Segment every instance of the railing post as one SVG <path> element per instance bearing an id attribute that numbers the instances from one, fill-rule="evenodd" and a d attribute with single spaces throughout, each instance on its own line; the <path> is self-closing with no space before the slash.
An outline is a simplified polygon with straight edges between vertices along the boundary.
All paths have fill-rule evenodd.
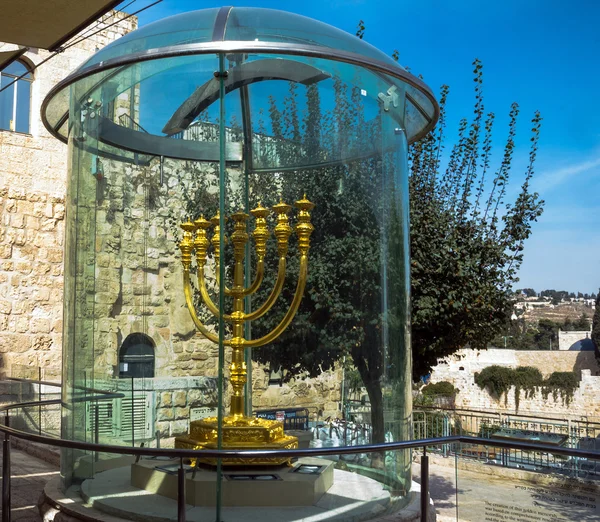
<path id="1" fill-rule="evenodd" d="M 425 445 L 423 448 L 423 455 L 421 459 L 421 518 L 421 522 L 428 522 L 429 498 L 429 458 L 427 455 L 427 450 Z"/>
<path id="2" fill-rule="evenodd" d="M 5 433 L 3 444 L 2 482 L 2 522 L 11 522 L 11 483 L 10 440 L 9 435 Z M 5 419 L 5 426 L 9 427 L 9 417 L 7 411 Z"/>
<path id="3" fill-rule="evenodd" d="M 180 466 L 178 472 L 178 493 L 177 497 L 178 509 L 178 522 L 186 522 L 186 514 L 185 512 L 186 508 L 185 481 L 185 470 L 183 466 L 183 460 L 181 457 L 180 462 Z"/>
<path id="4" fill-rule="evenodd" d="M 95 401 L 94 416 L 94 442 L 97 446 L 99 443 L 99 401 L 97 400 Z M 97 462 L 99 461 L 99 454 L 96 449 L 94 452 L 94 461 Z"/>
<path id="5" fill-rule="evenodd" d="M 38 408 L 38 432 L 41 437 L 42 434 L 42 391 L 41 387 L 42 375 L 42 371 L 41 367 L 38 367 L 38 399 L 39 403 Z"/>

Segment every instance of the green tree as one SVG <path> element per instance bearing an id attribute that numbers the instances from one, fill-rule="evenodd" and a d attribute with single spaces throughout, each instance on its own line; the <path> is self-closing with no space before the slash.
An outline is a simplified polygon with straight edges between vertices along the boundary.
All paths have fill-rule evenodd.
<path id="1" fill-rule="evenodd" d="M 590 321 L 586 313 L 584 311 L 579 318 L 573 323 L 574 325 L 574 330 L 579 331 L 586 331 L 590 329 Z"/>
<path id="2" fill-rule="evenodd" d="M 592 329 L 591 338 L 595 345 L 596 350 L 596 354 L 600 359 L 600 291 L 595 302 L 595 310 L 592 323 Z"/>
<path id="3" fill-rule="evenodd" d="M 446 123 L 445 110 L 449 89 L 444 85 L 440 96 L 441 118 L 436 130 L 410 148 L 410 246 L 412 253 L 412 328 L 413 376 L 417 378 L 429 372 L 439 359 L 466 345 L 483 348 L 505 323 L 512 311 L 511 293 L 522 258 L 523 242 L 530 236 L 532 223 L 542 214 L 543 204 L 529 186 L 533 174 L 541 119 L 538 113 L 533 117 L 530 158 L 520 190 L 512 204 L 506 201 L 515 143 L 518 105 L 511 106 L 509 130 L 498 170 L 491 172 L 493 113 L 485 115 L 482 93 L 482 67 L 475 61 L 475 109 L 472 121 L 460 121 L 458 143 L 451 147 L 446 168 L 442 163 Z M 250 193 L 250 205 L 258 204 L 257 195 L 280 194 L 288 203 L 304 192 L 318 205 L 312 217 L 315 228 L 311 243 L 307 289 L 293 323 L 272 345 L 253 351 L 255 360 L 287 370 L 286 379 L 302 374 L 314 377 L 349 354 L 370 397 L 374 443 L 384 441 L 383 409 L 386 400 L 382 380 L 384 370 L 401 372 L 408 362 L 385 360 L 383 351 L 382 280 L 380 269 L 381 244 L 378 232 L 384 215 L 398 215 L 382 207 L 380 173 L 388 159 L 385 154 L 315 170 L 303 169 L 277 177 L 257 175 L 250 184 L 261 189 Z M 318 86 L 311 86 L 302 91 L 306 97 L 300 105 L 297 87 L 291 84 L 287 97 L 269 100 L 268 123 L 282 163 L 298 161 L 298 154 L 321 155 L 316 146 L 350 150 L 354 136 L 369 133 L 372 144 L 381 142 L 380 118 L 366 123 L 359 90 L 334 79 L 334 108 L 326 110 L 320 99 Z M 280 304 L 252 328 L 254 337 L 271 330 L 278 322 L 291 300 L 298 271 L 297 261 L 291 257 Z M 388 220 L 389 251 L 402 251 L 402 223 Z M 390 320 L 386 331 L 391 346 L 404 342 L 403 324 Z M 406 280 L 403 264 L 390 264 L 388 280 L 399 286 Z M 402 318 L 409 315 L 401 298 L 389 300 L 390 318 Z M 272 283 L 267 275 L 257 302 L 261 302 Z M 389 288 L 391 295 L 401 296 L 401 287 Z M 276 259 L 269 257 L 267 266 L 276 266 Z M 199 215 L 199 209 L 192 206 L 190 214 Z"/>
<path id="4" fill-rule="evenodd" d="M 525 288 L 521 290 L 517 290 L 517 293 L 522 292 L 527 297 L 536 297 L 537 295 L 536 291 L 534 289 L 530 288 Z"/>
<path id="5" fill-rule="evenodd" d="M 448 88 L 443 86 L 440 99 L 441 117 L 436 131 L 412 147 L 410 188 L 411 204 L 412 340 L 415 377 L 428 373 L 440 357 L 446 356 L 467 345 L 474 348 L 485 347 L 506 324 L 512 312 L 511 289 L 517 281 L 517 272 L 522 260 L 523 243 L 531 234 L 531 224 L 542 214 L 543 204 L 529 186 L 534 169 L 541 118 L 537 112 L 533 117 L 530 159 L 520 191 L 513 203 L 506 203 L 506 191 L 510 178 L 515 141 L 518 106 L 513 103 L 510 113 L 509 131 L 499 168 L 491 173 L 493 113 L 485 114 L 482 91 L 482 66 L 477 59 L 474 63 L 475 85 L 475 101 L 474 116 L 470 123 L 465 119 L 460 121 L 458 142 L 451 148 L 446 168 L 442 169 L 440 158 L 445 146 L 445 110 Z"/>

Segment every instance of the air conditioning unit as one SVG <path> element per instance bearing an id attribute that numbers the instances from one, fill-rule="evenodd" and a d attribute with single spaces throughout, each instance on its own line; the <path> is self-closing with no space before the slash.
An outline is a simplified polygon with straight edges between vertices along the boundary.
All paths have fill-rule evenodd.
<path id="1" fill-rule="evenodd" d="M 131 442 L 136 445 L 140 442 L 154 438 L 155 409 L 154 392 L 145 392 L 143 393 L 135 393 L 131 396 L 126 396 L 121 398 L 103 399 L 92 401 L 86 403 L 86 430 L 89 434 L 91 439 L 94 440 L 96 429 L 96 418 L 98 425 L 97 431 L 100 442 L 110 439 L 117 439 L 121 441 Z"/>

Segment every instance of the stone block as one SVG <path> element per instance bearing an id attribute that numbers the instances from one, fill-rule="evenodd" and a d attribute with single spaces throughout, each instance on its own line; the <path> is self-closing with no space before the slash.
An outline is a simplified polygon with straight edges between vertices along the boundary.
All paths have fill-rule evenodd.
<path id="1" fill-rule="evenodd" d="M 174 406 L 178 407 L 182 407 L 186 405 L 187 403 L 187 393 L 184 391 L 180 391 L 173 392 L 173 402 Z"/>
<path id="2" fill-rule="evenodd" d="M 48 336 L 36 336 L 33 340 L 33 350 L 38 351 L 50 351 L 53 345 L 52 338 Z"/>
<path id="3" fill-rule="evenodd" d="M 189 430 L 189 420 L 175 420 L 171 425 L 171 435 L 176 436 L 180 435 L 187 434 Z"/>
<path id="4" fill-rule="evenodd" d="M 43 318 L 35 318 L 30 321 L 30 331 L 33 333 L 50 333 L 50 320 Z"/>
<path id="5" fill-rule="evenodd" d="M 0 353 L 25 353 L 31 349 L 31 337 L 28 335 L 13 334 L 5 333 L 0 333 Z"/>
<path id="6" fill-rule="evenodd" d="M 173 395 L 171 391 L 165 391 L 160 394 L 160 401 L 159 403 L 160 407 L 172 407 L 173 403 Z"/>
<path id="7" fill-rule="evenodd" d="M 174 412 L 172 408 L 159 408 L 157 411 L 157 420 L 168 421 L 172 421 L 174 418 Z"/>
<path id="8" fill-rule="evenodd" d="M 156 432 L 157 430 L 158 432 L 160 437 L 162 438 L 169 437 L 170 435 L 170 422 L 166 421 L 159 421 L 155 423 Z"/>
<path id="9" fill-rule="evenodd" d="M 186 419 L 184 420 L 189 420 L 190 416 L 190 408 L 186 407 L 176 407 L 175 410 L 175 419 L 177 420 Z"/>

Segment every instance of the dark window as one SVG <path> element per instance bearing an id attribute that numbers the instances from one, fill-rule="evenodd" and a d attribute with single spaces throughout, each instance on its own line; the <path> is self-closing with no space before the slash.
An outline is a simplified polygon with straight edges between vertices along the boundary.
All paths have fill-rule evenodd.
<path id="1" fill-rule="evenodd" d="M 150 337 L 142 333 L 133 333 L 126 338 L 121 346 L 119 353 L 119 378 L 150 378 L 154 377 L 155 362 L 154 351 L 154 343 Z"/>
<path id="2" fill-rule="evenodd" d="M 0 129 L 5 130 L 23 133 L 30 133 L 31 86 L 33 78 L 32 73 L 25 63 L 21 61 L 14 61 L 0 72 L 0 89 L 6 88 L 0 92 Z M 25 75 L 23 78 L 16 81 L 21 75 Z"/>

